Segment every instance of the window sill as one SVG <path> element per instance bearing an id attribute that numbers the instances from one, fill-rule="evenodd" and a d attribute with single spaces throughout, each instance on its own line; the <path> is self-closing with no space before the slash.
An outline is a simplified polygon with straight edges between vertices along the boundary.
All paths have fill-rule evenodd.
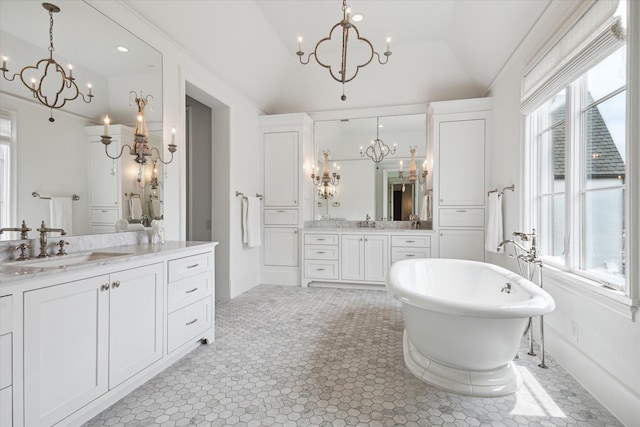
<path id="1" fill-rule="evenodd" d="M 574 294 L 587 299 L 625 317 L 630 320 L 635 322 L 636 313 L 638 309 L 638 301 L 630 298 L 621 291 L 608 288 L 597 281 L 585 278 L 557 267 L 548 262 L 543 262 L 544 266 L 544 282 L 551 280 L 553 284 L 562 288 Z"/>

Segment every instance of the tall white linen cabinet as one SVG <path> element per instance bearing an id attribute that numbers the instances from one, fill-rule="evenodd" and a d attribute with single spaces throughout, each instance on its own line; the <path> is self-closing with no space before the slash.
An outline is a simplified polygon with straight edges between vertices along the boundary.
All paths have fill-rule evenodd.
<path id="1" fill-rule="evenodd" d="M 487 194 L 486 164 L 485 151 L 491 132 L 492 98 L 479 98 L 466 100 L 438 102 L 430 103 L 428 111 L 435 172 L 433 186 L 433 201 L 434 229 L 438 229 L 439 239 L 439 257 L 484 261 L 485 213 Z"/>
<path id="2" fill-rule="evenodd" d="M 300 286 L 300 229 L 304 227 L 304 222 L 313 219 L 314 185 L 306 175 L 311 173 L 311 166 L 315 165 L 315 158 L 313 138 L 313 122 L 308 115 L 302 113 L 267 116 L 260 117 L 260 134 L 264 151 L 263 248 L 262 283 Z"/>

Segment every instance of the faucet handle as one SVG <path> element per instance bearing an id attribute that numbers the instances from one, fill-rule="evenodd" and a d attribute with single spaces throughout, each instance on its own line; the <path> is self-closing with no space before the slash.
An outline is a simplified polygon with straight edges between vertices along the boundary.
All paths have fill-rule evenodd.
<path id="1" fill-rule="evenodd" d="M 62 240 L 56 243 L 56 246 L 59 246 L 60 248 L 56 255 L 60 256 L 63 255 L 67 255 L 67 253 L 64 248 L 66 246 L 64 245 L 69 245 L 69 242 Z"/>
<path id="2" fill-rule="evenodd" d="M 31 245 L 27 243 L 22 243 L 15 248 L 16 250 L 20 250 L 20 254 L 18 258 L 17 257 L 17 261 L 23 261 L 28 259 L 27 255 L 26 254 L 26 250 L 31 248 Z"/>

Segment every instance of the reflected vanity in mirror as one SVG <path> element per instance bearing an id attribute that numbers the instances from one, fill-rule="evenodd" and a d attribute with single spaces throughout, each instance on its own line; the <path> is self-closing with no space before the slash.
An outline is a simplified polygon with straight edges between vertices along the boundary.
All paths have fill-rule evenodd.
<path id="1" fill-rule="evenodd" d="M 4 192 L 0 206 L 0 227 L 15 227 L 24 220 L 34 231 L 43 219 L 49 226 L 52 203 L 47 197 L 62 198 L 78 195 L 79 199 L 71 202 L 71 235 L 116 232 L 115 223 L 123 219 L 135 223 L 162 217 L 162 193 L 164 174 L 161 162 L 149 161 L 141 167 L 127 151 L 117 161 L 108 157 L 100 140 L 105 131 L 103 121 L 106 114 L 110 117 L 110 133 L 113 139 L 108 152 L 115 155 L 124 144 L 132 145 L 138 105 L 131 98 L 131 92 L 150 98 L 145 111 L 150 145 L 162 150 L 162 57 L 159 52 L 83 1 L 59 0 L 54 3 L 60 10 L 54 17 L 53 35 L 55 44 L 54 59 L 69 72 L 68 66 L 72 64 L 74 80 L 82 92 L 90 83 L 93 97 L 90 104 L 79 99 L 67 102 L 61 109 L 51 110 L 36 100 L 18 78 L 11 82 L 0 78 L 0 111 L 2 123 L 2 175 L 0 193 Z M 16 2 L 0 2 L 0 52 L 7 57 L 3 62 L 11 75 L 49 56 L 49 16 L 39 2 Z M 18 240 L 19 235 L 13 232 L 0 234 L 0 239 Z M 43 198 L 32 197 L 33 192 L 39 193 Z M 52 114 L 55 122 L 48 121 Z"/>
<path id="2" fill-rule="evenodd" d="M 404 115 L 321 121 L 315 122 L 315 142 L 318 152 L 318 159 L 322 158 L 321 152 L 327 150 L 330 154 L 330 163 L 340 167 L 341 183 L 333 197 L 326 199 L 316 196 L 315 219 L 362 221 L 368 216 L 378 221 L 410 221 L 410 215 L 420 215 L 420 206 L 430 185 L 423 172 L 427 167 L 425 160 L 427 152 L 426 114 L 409 114 Z M 378 138 L 389 147 L 382 159 L 376 163 L 365 148 Z M 416 175 L 410 180 L 411 149 L 415 149 L 415 161 L 419 166 Z"/>

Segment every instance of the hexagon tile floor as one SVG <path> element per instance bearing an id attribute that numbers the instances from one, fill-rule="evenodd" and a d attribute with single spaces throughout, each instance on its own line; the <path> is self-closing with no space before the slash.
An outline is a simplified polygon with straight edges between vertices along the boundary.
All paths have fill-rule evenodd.
<path id="1" fill-rule="evenodd" d="M 269 426 L 273 425 L 300 426 L 317 425 L 400 426 L 622 426 L 619 422 L 549 356 L 546 361 L 550 369 L 537 368 L 538 358 L 526 355 L 524 340 L 518 363 L 525 383 L 516 394 L 500 398 L 477 398 L 454 395 L 429 386 L 413 376 L 404 365 L 402 346 L 403 323 L 399 303 L 382 291 L 315 288 L 298 288 L 261 285 L 229 302 L 218 303 L 216 307 L 216 341 L 210 346 L 202 346 L 87 423 L 86 427 L 107 426 L 219 426 L 226 425 Z"/>

